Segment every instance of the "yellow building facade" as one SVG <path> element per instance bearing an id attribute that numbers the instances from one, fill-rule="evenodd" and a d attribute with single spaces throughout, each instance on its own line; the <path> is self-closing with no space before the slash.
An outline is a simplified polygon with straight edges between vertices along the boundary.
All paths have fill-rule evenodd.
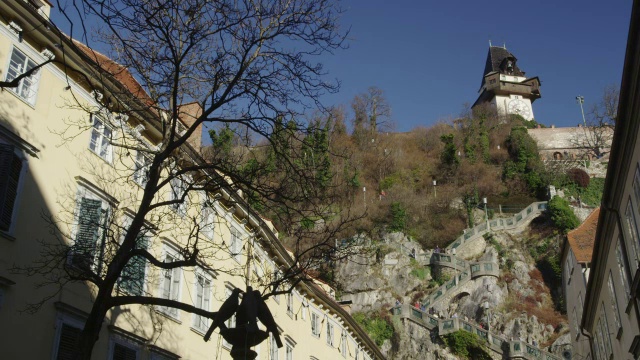
<path id="1" fill-rule="evenodd" d="M 135 119 L 105 109 L 101 93 L 88 91 L 81 77 L 70 71 L 86 69 L 87 54 L 72 50 L 74 44 L 50 30 L 47 19 L 52 6 L 45 1 L 6 0 L 0 3 L 0 80 L 9 81 L 33 67 L 54 59 L 15 86 L 0 91 L 0 238 L 0 346 L 2 359 L 66 359 L 73 347 L 97 291 L 89 282 L 64 283 L 65 272 L 74 267 L 90 267 L 99 274 L 104 254 L 118 245 L 142 197 L 148 154 L 155 150 L 160 133 L 156 124 L 147 120 Z M 204 244 L 199 266 L 162 270 L 145 261 L 131 261 L 116 289 L 119 294 L 171 299 L 209 311 L 216 311 L 234 288 L 244 289 L 247 284 L 256 285 L 279 274 L 279 269 L 294 264 L 291 255 L 278 240 L 274 226 L 251 210 L 239 194 L 223 187 L 214 193 L 201 190 L 188 192 L 183 203 L 170 204 L 149 214 L 140 246 L 165 263 L 180 260 L 184 249 L 193 245 L 194 238 Z M 281 331 L 284 346 L 278 349 L 271 337 L 254 348 L 262 360 L 321 359 L 383 359 L 382 353 L 342 306 L 334 299 L 332 290 L 321 282 L 299 282 L 291 293 L 269 297 L 267 303 Z M 202 341 L 211 320 L 182 310 L 154 305 L 129 305 L 112 308 L 108 314 L 93 352 L 93 359 L 230 359 L 230 347 L 216 331 L 209 342 Z M 173 201 L 186 186 L 179 179 L 166 184 L 159 193 L 160 200 Z M 195 137 L 189 146 L 191 152 L 200 143 Z M 197 154 L 191 154 L 189 162 L 203 161 Z"/>

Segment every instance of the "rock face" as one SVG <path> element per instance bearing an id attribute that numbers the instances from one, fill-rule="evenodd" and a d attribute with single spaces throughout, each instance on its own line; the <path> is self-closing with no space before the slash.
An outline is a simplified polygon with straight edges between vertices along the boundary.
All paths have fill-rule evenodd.
<path id="1" fill-rule="evenodd" d="M 488 324 L 491 332 L 508 340 L 522 340 L 561 355 L 564 350 L 561 339 L 568 330 L 561 319 L 558 327 L 545 323 L 521 305 L 524 300 L 536 302 L 530 305 L 539 308 L 553 307 L 548 290 L 543 295 L 540 290 L 545 284 L 530 275 L 536 271 L 531 259 L 527 254 L 525 246 L 516 234 L 498 233 L 492 238 L 503 250 L 508 249 L 508 259 L 500 258 L 496 249 L 481 237 L 464 252 L 456 255 L 474 262 L 486 261 L 499 263 L 504 275 L 499 278 L 492 276 L 481 276 L 461 283 L 438 299 L 433 308 L 437 316 L 449 318 L 455 316 L 477 324 Z M 398 300 L 407 305 L 425 299 L 439 287 L 431 275 L 433 270 L 411 257 L 412 249 L 416 249 L 417 258 L 421 260 L 419 246 L 402 234 L 390 234 L 380 239 L 382 250 L 373 255 L 352 261 L 342 261 L 337 267 L 336 278 L 342 286 L 342 300 L 353 300 L 352 310 L 365 312 L 391 309 Z M 381 349 L 389 359 L 457 359 L 435 333 L 408 320 L 394 319 L 393 323 L 396 333 L 393 341 L 387 340 Z M 491 353 L 494 358 L 501 358 L 498 353 Z"/>
<path id="2" fill-rule="evenodd" d="M 337 278 L 340 283 L 347 285 L 343 289 L 343 300 L 353 300 L 352 311 L 368 311 L 392 307 L 397 300 L 407 304 L 412 301 L 407 290 L 414 290 L 423 286 L 424 281 L 410 274 L 415 265 L 411 265 L 412 258 L 398 251 L 392 251 L 381 259 L 376 259 L 376 254 L 368 257 L 359 257 L 356 261 L 352 259 L 343 261 L 338 264 Z M 402 245 L 410 249 L 418 249 L 420 245 L 412 242 L 401 234 L 392 234 L 386 239 L 392 244 Z M 432 280 L 429 276 L 426 281 Z"/>

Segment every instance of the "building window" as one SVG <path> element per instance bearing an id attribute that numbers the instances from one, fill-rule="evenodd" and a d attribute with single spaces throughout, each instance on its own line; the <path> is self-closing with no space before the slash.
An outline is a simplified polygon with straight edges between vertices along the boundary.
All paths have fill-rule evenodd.
<path id="1" fill-rule="evenodd" d="M 0 143 L 0 231 L 11 232 L 15 210 L 16 210 L 16 202 L 20 188 L 22 175 L 26 167 L 24 166 L 25 160 L 19 153 L 16 147 L 8 144 L 4 144 Z"/>
<path id="2" fill-rule="evenodd" d="M 110 209 L 108 204 L 93 194 L 85 190 L 81 190 L 81 194 L 78 202 L 76 216 L 76 227 L 70 262 L 74 266 L 82 270 L 89 271 L 100 272 L 107 238 L 110 218 Z"/>
<path id="3" fill-rule="evenodd" d="M 293 295 L 291 292 L 287 294 L 287 314 L 291 317 L 293 317 Z"/>
<path id="4" fill-rule="evenodd" d="M 215 222 L 215 213 L 212 202 L 206 193 L 202 193 L 202 197 L 203 199 L 201 209 L 201 217 L 200 229 L 204 236 L 211 240 L 214 238 Z"/>
<path id="5" fill-rule="evenodd" d="M 29 76 L 20 80 L 17 87 L 8 88 L 19 97 L 31 105 L 35 104 L 38 85 L 39 74 L 40 70 L 37 70 Z M 24 53 L 13 47 L 9 67 L 7 72 L 6 81 L 11 81 L 36 66 L 36 63 L 26 56 Z"/>
<path id="6" fill-rule="evenodd" d="M 225 322 L 225 325 L 229 328 L 235 328 L 236 326 L 236 316 L 235 314 Z M 225 288 L 225 300 L 229 298 L 232 294 L 234 288 L 232 286 L 228 285 Z M 225 340 L 223 339 L 223 346 L 227 348 L 231 348 L 233 346 Z"/>
<path id="7" fill-rule="evenodd" d="M 186 185 L 185 181 L 181 178 L 176 176 L 171 179 L 170 182 L 171 193 L 170 194 L 170 201 L 177 201 L 169 206 L 175 210 L 181 215 L 184 215 L 186 212 L 186 196 L 184 201 L 182 199 L 185 194 L 186 190 Z"/>
<path id="8" fill-rule="evenodd" d="M 341 353 L 343 357 L 346 357 L 347 353 L 347 334 L 343 329 L 341 336 L 341 341 L 340 345 Z"/>
<path id="9" fill-rule="evenodd" d="M 171 269 L 163 269 L 162 272 L 163 272 L 161 282 L 161 297 L 165 299 L 179 301 L 180 297 L 181 279 L 181 269 L 178 267 Z M 171 263 L 179 260 L 177 252 L 171 249 L 167 248 L 165 250 L 164 263 Z M 169 307 L 161 307 L 162 311 L 171 316 L 177 318 L 179 313 L 177 308 Z"/>
<path id="10" fill-rule="evenodd" d="M 639 240 L 637 223 L 635 217 L 632 207 L 631 200 L 629 200 L 625 214 L 625 222 L 627 233 L 631 242 L 631 246 L 627 246 L 627 249 L 633 251 L 633 257 L 634 261 L 630 265 L 634 266 L 631 270 L 632 274 L 638 269 L 640 258 L 640 253 L 638 247 L 638 242 Z"/>
<path id="11" fill-rule="evenodd" d="M 326 333 L 327 338 L 326 340 L 328 345 L 332 347 L 334 346 L 334 328 L 332 324 L 328 322 L 327 325 L 327 335 Z"/>
<path id="12" fill-rule="evenodd" d="M 569 284 L 571 280 L 571 276 L 574 270 L 574 260 L 573 253 L 571 249 L 569 249 L 566 260 L 565 267 L 565 281 L 568 285 Z"/>
<path id="13" fill-rule="evenodd" d="M 210 307 L 212 290 L 212 277 L 205 274 L 203 270 L 196 270 L 195 275 L 195 292 L 194 306 L 202 310 L 210 311 Z M 197 315 L 193 315 L 193 327 L 198 330 L 205 332 L 209 329 L 209 319 L 203 316 Z"/>
<path id="14" fill-rule="evenodd" d="M 59 325 L 59 330 L 57 337 L 56 346 L 54 350 L 54 359 L 72 359 L 74 358 L 78 340 L 82 330 L 83 324 L 72 324 L 65 322 L 61 322 Z"/>
<path id="15" fill-rule="evenodd" d="M 619 311 L 615 289 L 615 286 L 613 282 L 613 276 L 610 270 L 608 280 L 608 287 L 613 315 L 615 327 L 616 328 L 612 329 L 616 335 L 621 325 Z"/>
<path id="16" fill-rule="evenodd" d="M 231 235 L 230 248 L 231 255 L 235 260 L 240 261 L 240 257 L 242 246 L 242 242 L 240 238 L 240 234 L 239 231 L 232 227 L 231 227 L 230 231 Z"/>
<path id="17" fill-rule="evenodd" d="M 274 334 L 270 334 L 270 360 L 278 360 L 279 358 L 279 350 L 274 336 L 272 335 Z"/>
<path id="18" fill-rule="evenodd" d="M 140 256 L 133 256 L 123 269 L 119 281 L 119 288 L 130 294 L 139 296 L 144 293 L 144 286 L 147 262 L 145 258 Z M 144 250 L 148 249 L 150 241 L 145 229 L 143 227 L 137 237 L 135 248 Z M 131 219 L 128 219 L 123 228 L 127 229 L 130 225 Z M 123 235 L 121 242 L 125 239 Z"/>
<path id="19" fill-rule="evenodd" d="M 137 360 L 138 358 L 139 348 L 135 345 L 119 339 L 113 339 L 112 343 L 110 360 Z"/>
<path id="20" fill-rule="evenodd" d="M 145 186 L 146 182 L 148 181 L 149 175 L 149 169 L 151 165 L 151 159 L 147 156 L 141 151 L 137 151 L 135 160 L 134 161 L 135 170 L 133 175 L 133 179 L 137 184 L 141 186 Z"/>
<path id="21" fill-rule="evenodd" d="M 622 245 L 623 239 L 621 235 L 618 239 L 618 243 L 616 249 L 616 255 L 617 263 L 620 274 L 620 278 L 624 288 L 625 294 L 625 303 L 627 303 L 631 297 L 630 292 L 630 286 L 627 275 L 628 263 L 627 265 L 626 258 L 623 254 Z"/>
<path id="22" fill-rule="evenodd" d="M 610 358 L 612 353 L 611 336 L 612 329 L 609 326 L 605 310 L 604 301 L 601 306 L 601 318 L 602 322 L 600 324 L 601 327 L 600 332 L 603 338 L 604 348 L 604 355 L 606 359 Z M 617 328 L 616 331 L 617 333 Z"/>
<path id="23" fill-rule="evenodd" d="M 293 360 L 293 345 L 288 342 L 287 342 L 285 346 L 285 360 Z"/>
<path id="24" fill-rule="evenodd" d="M 113 151 L 111 143 L 112 135 L 112 131 L 110 127 L 105 124 L 105 122 L 95 115 L 92 115 L 92 124 L 91 138 L 89 146 L 90 150 L 109 163 L 112 161 L 112 155 Z"/>
<path id="25" fill-rule="evenodd" d="M 320 337 L 320 326 L 319 317 L 317 313 L 312 312 L 311 315 L 311 325 L 312 335 L 317 336 L 315 337 Z"/>

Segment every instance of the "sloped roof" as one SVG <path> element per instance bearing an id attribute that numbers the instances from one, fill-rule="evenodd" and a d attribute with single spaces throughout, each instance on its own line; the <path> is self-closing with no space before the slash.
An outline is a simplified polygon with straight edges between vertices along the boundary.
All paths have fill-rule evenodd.
<path id="1" fill-rule="evenodd" d="M 482 77 L 481 88 L 484 83 L 484 77 L 489 73 L 494 72 L 498 72 L 505 73 L 502 66 L 504 59 L 511 58 L 513 61 L 513 71 L 511 75 L 519 76 L 523 76 L 526 74 L 518 68 L 517 64 L 517 58 L 503 47 L 490 46 L 488 52 L 484 71 Z"/>
<path id="2" fill-rule="evenodd" d="M 587 263 L 591 261 L 600 211 L 600 208 L 596 208 L 579 227 L 571 231 L 567 235 L 567 240 L 576 258 L 579 263 Z"/>
<path id="3" fill-rule="evenodd" d="M 154 103 L 140 84 L 134 77 L 128 69 L 101 53 L 76 40 L 73 40 L 74 45 L 86 55 L 102 69 L 111 75 L 131 93 L 135 97 L 142 101 L 147 105 L 151 105 Z"/>

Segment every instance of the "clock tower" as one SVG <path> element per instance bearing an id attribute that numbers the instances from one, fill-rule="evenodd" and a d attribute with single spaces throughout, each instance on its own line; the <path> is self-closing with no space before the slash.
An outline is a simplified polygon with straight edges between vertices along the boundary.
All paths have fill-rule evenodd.
<path id="1" fill-rule="evenodd" d="M 497 109 L 498 113 L 504 115 L 517 114 L 528 120 L 534 120 L 532 104 L 535 100 L 541 97 L 540 92 L 540 82 L 538 77 L 526 77 L 525 72 L 520 69 L 517 64 L 517 58 L 503 47 L 490 46 L 485 67 L 478 98 L 473 105 L 472 108 L 481 104 L 490 103 Z"/>

